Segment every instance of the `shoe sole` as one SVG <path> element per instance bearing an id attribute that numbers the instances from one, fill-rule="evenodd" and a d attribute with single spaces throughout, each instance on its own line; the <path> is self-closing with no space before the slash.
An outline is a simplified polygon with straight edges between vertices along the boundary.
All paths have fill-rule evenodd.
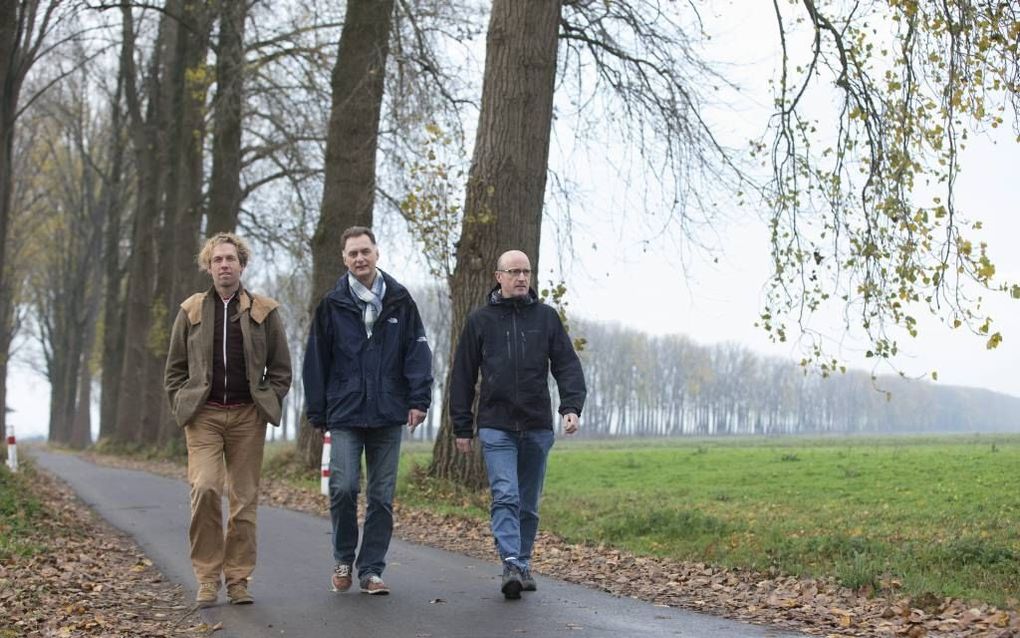
<path id="1" fill-rule="evenodd" d="M 212 600 L 210 601 L 196 601 L 196 607 L 202 609 L 214 606 L 217 604 L 218 600 Z"/>
<path id="2" fill-rule="evenodd" d="M 501 590 L 506 599 L 513 600 L 520 599 L 523 588 L 522 584 L 518 581 L 510 581 L 502 586 Z"/>
<path id="3" fill-rule="evenodd" d="M 254 600 L 251 598 L 245 598 L 247 599 L 232 600 L 228 601 L 233 605 L 249 605 L 254 603 Z"/>
<path id="4" fill-rule="evenodd" d="M 369 595 L 388 595 L 391 591 L 388 589 L 379 589 L 375 590 L 361 589 L 361 593 Z"/>

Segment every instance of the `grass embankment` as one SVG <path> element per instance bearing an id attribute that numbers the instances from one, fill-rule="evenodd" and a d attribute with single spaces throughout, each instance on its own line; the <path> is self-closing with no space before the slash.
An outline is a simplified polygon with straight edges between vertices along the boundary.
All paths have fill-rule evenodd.
<path id="1" fill-rule="evenodd" d="M 542 527 L 574 542 L 604 543 L 638 553 L 797 575 L 832 576 L 851 588 L 896 588 L 915 596 L 949 596 L 1015 607 L 1020 579 L 1020 436 L 958 436 L 800 439 L 674 440 L 611 442 L 559 441 L 550 460 L 542 509 Z M 410 448 L 404 454 L 400 498 L 404 503 L 485 517 L 486 500 L 411 478 L 410 466 L 428 464 L 428 449 Z"/>
<path id="2" fill-rule="evenodd" d="M 33 532 L 45 515 L 44 511 L 39 501 L 31 491 L 30 474 L 9 472 L 6 467 L 0 467 L 0 564 L 5 563 L 14 556 L 27 557 L 41 552 L 46 549 L 38 544 L 38 538 Z"/>

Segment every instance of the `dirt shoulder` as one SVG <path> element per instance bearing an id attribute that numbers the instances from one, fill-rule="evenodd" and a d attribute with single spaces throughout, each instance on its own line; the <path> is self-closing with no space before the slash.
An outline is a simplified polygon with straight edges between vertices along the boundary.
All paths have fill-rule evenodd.
<path id="1" fill-rule="evenodd" d="M 22 491 L 22 498 L 31 500 L 30 507 L 14 507 L 1 520 L 14 521 L 18 531 L 0 529 L 0 535 L 8 535 L 8 550 L 0 554 L 0 638 L 39 636 L 66 638 L 78 636 L 136 636 L 150 638 L 205 636 L 216 630 L 202 622 L 190 599 L 180 585 L 168 582 L 130 538 L 111 527 L 80 502 L 68 486 L 44 472 L 36 472 L 29 462 L 17 476 L 7 475 L 3 488 Z"/>
<path id="2" fill-rule="evenodd" d="M 775 627 L 828 636 L 907 636 L 911 638 L 945 636 L 1020 638 L 1020 613 L 953 599 L 912 599 L 896 594 L 895 583 L 890 583 L 890 590 L 877 595 L 851 591 L 828 579 L 801 579 L 785 576 L 716 568 L 709 565 L 637 556 L 609 547 L 567 543 L 551 534 L 539 533 L 533 564 L 538 573 L 622 596 L 643 600 L 658 605 L 697 610 Z M 493 556 L 491 536 L 486 522 L 395 505 L 396 535 L 405 540 L 492 560 Z M 321 516 L 328 512 L 327 500 L 319 494 L 307 492 L 280 481 L 263 480 L 261 502 Z M 143 470 L 184 480 L 187 476 L 184 467 L 165 461 L 146 461 L 88 454 L 89 460 L 107 465 Z"/>

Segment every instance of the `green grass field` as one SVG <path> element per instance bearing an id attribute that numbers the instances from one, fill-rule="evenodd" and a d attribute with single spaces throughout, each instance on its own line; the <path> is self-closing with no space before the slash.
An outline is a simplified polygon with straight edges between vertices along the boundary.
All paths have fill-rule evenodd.
<path id="1" fill-rule="evenodd" d="M 639 553 L 799 575 L 834 576 L 847 587 L 879 589 L 895 581 L 907 594 L 931 594 L 1015 606 L 1020 584 L 1020 436 L 1002 435 L 964 436 L 923 437 L 636 440 L 605 442 L 559 440 L 551 455 L 542 510 L 542 527 L 575 542 L 604 543 Z M 485 516 L 485 500 L 411 478 L 410 466 L 428 464 L 429 447 L 407 446 L 399 498 L 406 503 Z"/>

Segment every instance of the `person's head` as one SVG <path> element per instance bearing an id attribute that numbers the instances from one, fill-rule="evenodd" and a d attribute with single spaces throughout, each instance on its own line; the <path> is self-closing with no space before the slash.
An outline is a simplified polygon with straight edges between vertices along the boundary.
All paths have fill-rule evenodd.
<path id="1" fill-rule="evenodd" d="M 524 297 L 529 294 L 531 275 L 531 267 L 529 258 L 524 252 L 517 250 L 511 250 L 502 254 L 498 259 L 495 272 L 495 278 L 501 289 L 501 293 L 504 298 Z"/>
<path id="2" fill-rule="evenodd" d="M 366 286 L 370 286 L 374 280 L 379 254 L 374 234 L 369 228 L 360 226 L 352 226 L 344 231 L 341 236 L 341 244 L 344 264 L 359 282 Z"/>
<path id="3" fill-rule="evenodd" d="M 209 273 L 217 290 L 222 294 L 231 294 L 239 287 L 241 275 L 246 267 L 250 257 L 250 250 L 246 242 L 235 234 L 221 232 L 208 239 L 197 257 L 199 269 Z"/>

